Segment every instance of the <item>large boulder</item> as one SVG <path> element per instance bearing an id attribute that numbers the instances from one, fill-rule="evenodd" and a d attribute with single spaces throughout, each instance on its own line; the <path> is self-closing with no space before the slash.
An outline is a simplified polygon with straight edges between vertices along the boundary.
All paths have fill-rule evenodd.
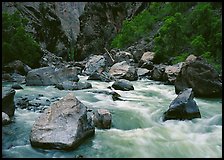
<path id="1" fill-rule="evenodd" d="M 77 69 L 74 67 L 65 67 L 61 68 L 49 67 L 41 67 L 43 68 L 39 68 L 29 71 L 26 78 L 26 85 L 31 86 L 41 86 L 54 85 L 60 83 L 67 80 L 74 81 L 79 81 L 79 79 L 77 75 Z"/>
<path id="2" fill-rule="evenodd" d="M 118 79 L 120 80 L 115 81 L 112 85 L 113 88 L 117 90 L 128 91 L 130 90 L 134 90 L 134 88 L 132 84 L 130 84 L 132 83 L 127 80 L 123 79 Z"/>
<path id="3" fill-rule="evenodd" d="M 127 61 L 125 62 L 130 62 L 132 60 L 133 62 L 133 55 L 131 53 L 123 51 L 120 51 L 115 54 L 115 58 L 114 59 L 116 63 L 118 62 Z"/>
<path id="4" fill-rule="evenodd" d="M 143 65 L 144 63 L 149 61 L 152 62 L 153 62 L 154 56 L 155 58 L 155 53 L 153 52 L 145 52 L 142 56 L 139 62 L 139 67 Z"/>
<path id="5" fill-rule="evenodd" d="M 17 84 L 13 84 L 11 88 L 14 89 L 23 89 L 20 85 L 16 83 Z"/>
<path id="6" fill-rule="evenodd" d="M 9 88 L 11 89 L 4 87 L 2 87 L 2 112 L 5 112 L 9 117 L 13 116 L 15 111 L 14 96 L 16 92 L 14 91 L 16 90 Z"/>
<path id="7" fill-rule="evenodd" d="M 80 90 L 85 89 L 92 88 L 92 87 L 91 83 L 85 82 L 75 82 L 69 81 L 65 81 L 61 83 L 55 85 L 55 87 L 61 90 Z"/>
<path id="8" fill-rule="evenodd" d="M 30 138 L 31 145 L 34 147 L 46 148 L 51 149 L 61 149 L 66 150 L 73 149 L 79 146 L 86 138 L 95 134 L 95 128 L 93 124 L 92 125 L 92 120 L 90 116 L 87 116 L 87 107 L 76 98 L 73 93 L 70 93 L 64 97 L 59 101 L 52 104 L 49 108 L 45 110 L 35 122 L 32 128 Z"/>
<path id="9" fill-rule="evenodd" d="M 93 115 L 93 120 L 95 127 L 99 128 L 100 129 L 107 129 L 111 128 L 112 117 L 110 112 L 106 109 L 99 109 L 95 111 Z"/>
<path id="10" fill-rule="evenodd" d="M 109 73 L 113 76 L 118 79 L 126 79 L 132 81 L 136 80 L 138 79 L 137 70 L 135 67 L 135 66 L 130 65 L 125 61 L 121 61 L 123 62 L 116 63 L 111 67 Z"/>
<path id="11" fill-rule="evenodd" d="M 26 83 L 25 82 L 25 78 L 27 77 L 21 75 L 17 73 L 3 73 L 2 76 L 2 81 L 11 82 L 16 82 L 22 84 Z"/>
<path id="12" fill-rule="evenodd" d="M 95 55 L 91 57 L 90 57 L 89 61 L 86 63 L 85 68 L 83 72 L 85 73 L 83 74 L 89 75 L 93 74 L 95 71 L 99 71 L 99 72 L 103 70 L 104 70 L 104 69 L 106 65 L 106 61 L 104 57 L 104 56 L 99 55 Z"/>
<path id="13" fill-rule="evenodd" d="M 180 120 L 186 120 L 184 119 L 190 120 L 194 118 L 201 118 L 201 115 L 198 107 L 195 101 L 193 100 L 194 96 L 192 89 L 193 88 L 188 88 L 182 91 L 171 103 L 168 110 L 165 112 L 164 113 L 163 117 L 163 121 L 175 119 Z"/>
<path id="14" fill-rule="evenodd" d="M 182 66 L 181 70 L 176 78 L 175 85 L 175 91 L 177 94 L 181 91 L 186 88 L 192 88 L 196 97 L 221 97 L 222 93 L 222 83 L 220 80 L 218 72 L 210 65 L 200 57 L 195 57 L 191 55 L 186 60 Z"/>
<path id="15" fill-rule="evenodd" d="M 163 77 L 163 73 L 164 75 L 166 65 L 160 64 L 159 65 L 155 65 L 152 71 L 152 73 L 151 77 L 153 80 L 160 81 L 164 81 Z"/>

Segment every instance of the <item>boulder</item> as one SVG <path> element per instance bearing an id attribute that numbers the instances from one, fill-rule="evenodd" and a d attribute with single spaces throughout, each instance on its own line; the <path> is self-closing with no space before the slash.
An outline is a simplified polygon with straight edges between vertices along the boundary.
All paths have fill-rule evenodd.
<path id="1" fill-rule="evenodd" d="M 19 60 L 14 60 L 16 61 L 11 62 L 3 67 L 3 71 L 6 71 L 8 73 L 17 73 L 21 75 L 27 75 L 27 74 L 31 69 L 30 67 Z"/>
<path id="2" fill-rule="evenodd" d="M 87 116 L 87 107 L 76 98 L 73 93 L 70 93 L 64 97 L 59 101 L 52 104 L 49 108 L 45 110 L 35 122 L 32 128 L 30 138 L 30 142 L 33 147 L 45 148 L 50 149 L 59 149 L 68 150 L 73 149 L 79 146 L 86 138 L 95 134 L 95 128 L 92 124 L 92 118 Z"/>
<path id="3" fill-rule="evenodd" d="M 139 66 L 141 66 L 146 62 L 150 62 L 148 61 L 153 62 L 154 56 L 155 58 L 155 53 L 153 52 L 145 52 L 142 56 L 139 62 Z"/>
<path id="4" fill-rule="evenodd" d="M 14 89 L 24 89 L 18 84 L 13 84 L 11 88 Z"/>
<path id="5" fill-rule="evenodd" d="M 90 90 L 89 92 L 101 94 L 112 95 L 112 99 L 115 101 L 118 100 L 123 100 L 118 97 L 121 97 L 118 93 L 114 91 L 100 90 Z"/>
<path id="6" fill-rule="evenodd" d="M 80 90 L 85 89 L 92 88 L 92 87 L 91 83 L 85 82 L 75 82 L 69 81 L 65 81 L 61 83 L 55 85 L 55 87 L 61 90 Z"/>
<path id="7" fill-rule="evenodd" d="M 2 125 L 6 125 L 10 123 L 11 121 L 9 117 L 6 113 L 2 112 Z"/>
<path id="8" fill-rule="evenodd" d="M 177 75 L 178 75 L 182 66 L 183 62 L 180 62 L 180 63 L 173 65 L 169 65 L 165 67 L 165 70 L 163 75 L 163 79 L 166 83 L 167 81 L 167 84 L 171 84 L 173 85 L 175 83 Z"/>
<path id="9" fill-rule="evenodd" d="M 152 71 L 152 73 L 151 77 L 153 80 L 160 81 L 164 81 L 163 78 L 163 73 L 164 75 L 166 65 L 160 64 L 159 65 L 155 65 Z"/>
<path id="10" fill-rule="evenodd" d="M 26 85 L 31 86 L 43 86 L 54 85 L 60 83 L 67 80 L 72 81 L 79 81 L 79 79 L 77 75 L 77 69 L 74 67 L 65 67 L 61 68 L 49 67 L 44 67 L 40 68 L 34 69 L 28 72 L 26 79 Z"/>
<path id="11" fill-rule="evenodd" d="M 181 91 L 186 88 L 192 88 L 196 97 L 221 97 L 222 93 L 222 83 L 220 80 L 218 72 L 210 65 L 205 61 L 202 58 L 198 57 L 196 58 L 192 56 L 191 57 L 189 56 L 184 63 L 177 77 L 176 76 L 175 87 L 175 91 L 177 94 Z"/>
<path id="12" fill-rule="evenodd" d="M 104 56 L 99 55 L 95 55 L 91 57 L 90 57 L 89 61 L 86 63 L 85 68 L 83 72 L 85 73 L 83 74 L 89 75 L 93 74 L 95 71 L 99 71 L 99 72 L 103 70 L 104 70 L 104 69 L 106 65 L 105 61 L 106 63 L 106 61 L 104 57 Z"/>
<path id="13" fill-rule="evenodd" d="M 145 68 L 138 68 L 137 72 L 138 76 L 138 77 L 142 77 L 147 76 L 150 74 L 150 70 L 149 70 Z"/>
<path id="14" fill-rule="evenodd" d="M 54 67 L 54 66 L 58 68 L 60 68 L 64 66 L 64 64 L 66 64 L 65 60 L 64 62 L 62 58 L 62 57 L 57 56 L 54 54 L 46 50 L 42 49 L 42 50 L 44 54 L 41 58 L 40 61 L 40 66 L 43 67 L 48 67 L 46 66 Z"/>
<path id="15" fill-rule="evenodd" d="M 5 87 L 2 87 L 2 112 L 6 113 L 9 117 L 13 116 L 15 111 L 14 97 L 15 93 L 16 93 L 14 89 L 10 89 Z"/>
<path id="16" fill-rule="evenodd" d="M 145 68 L 149 70 L 151 70 L 155 67 L 154 66 L 153 62 L 149 61 L 145 62 L 141 65 L 140 66 L 141 68 Z"/>
<path id="17" fill-rule="evenodd" d="M 110 82 L 116 79 L 108 73 L 106 72 L 102 72 L 100 73 L 96 71 L 90 75 L 87 80 L 96 80 L 104 82 Z"/>
<path id="18" fill-rule="evenodd" d="M 133 61 L 133 55 L 131 53 L 123 51 L 120 51 L 116 53 L 115 56 L 114 61 L 115 59 L 115 63 L 125 61 L 129 63 L 131 61 Z"/>
<path id="19" fill-rule="evenodd" d="M 25 79 L 26 77 L 21 75 L 17 73 L 3 73 L 2 76 L 2 80 L 8 82 L 14 82 L 18 83 L 23 84 L 25 83 Z"/>
<path id="20" fill-rule="evenodd" d="M 114 89 L 119 90 L 125 91 L 134 90 L 134 88 L 132 84 L 130 83 L 132 82 L 128 82 L 130 81 L 123 79 L 122 79 L 115 81 L 112 85 L 112 86 Z"/>
<path id="21" fill-rule="evenodd" d="M 112 116 L 110 112 L 106 109 L 98 109 L 98 110 L 94 112 L 93 116 L 93 120 L 95 127 L 99 128 L 100 129 L 107 129 L 111 128 Z"/>
<path id="22" fill-rule="evenodd" d="M 109 73 L 113 76 L 118 79 L 126 79 L 132 81 L 136 80 L 138 79 L 137 70 L 135 67 L 135 66 L 130 65 L 125 61 L 121 61 L 123 62 L 116 63 L 111 67 Z"/>
<path id="23" fill-rule="evenodd" d="M 184 90 L 182 91 L 184 92 L 180 92 L 180 93 L 171 103 L 168 110 L 165 112 L 164 113 L 163 117 L 163 121 L 175 119 L 180 120 L 190 120 L 194 118 L 201 118 L 201 115 L 198 107 L 195 101 L 193 100 L 194 96 L 192 89 L 193 88 L 188 88 Z"/>

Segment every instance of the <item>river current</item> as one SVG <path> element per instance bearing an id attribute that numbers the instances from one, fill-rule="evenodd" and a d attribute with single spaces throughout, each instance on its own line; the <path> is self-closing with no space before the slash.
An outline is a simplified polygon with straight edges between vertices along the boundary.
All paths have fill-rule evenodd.
<path id="1" fill-rule="evenodd" d="M 176 98 L 175 90 L 173 85 L 165 85 L 159 82 L 145 79 L 131 82 L 135 89 L 132 91 L 124 91 L 114 90 L 120 94 L 122 100 L 113 101 L 111 95 L 90 92 L 93 90 L 109 90 L 107 87 L 112 85 L 113 82 L 86 81 L 88 77 L 80 76 L 80 82 L 91 82 L 93 88 L 89 89 L 73 91 L 58 90 L 52 86 L 28 86 L 22 85 L 23 90 L 16 90 L 15 98 L 22 95 L 42 94 L 46 97 L 51 97 L 55 96 L 62 97 L 71 91 L 84 104 L 89 108 L 104 108 L 109 110 L 112 115 L 112 125 L 111 129 L 96 129 L 94 136 L 89 138 L 77 148 L 71 151 L 50 150 L 42 149 L 32 148 L 29 141 L 29 137 L 32 126 L 35 121 L 41 113 L 36 112 L 24 109 L 17 108 L 13 119 L 13 123 L 2 127 L 2 157 L 13 158 L 74 158 L 80 155 L 90 158 L 105 158 L 109 157 L 114 158 L 177 158 L 199 158 L 222 157 L 222 99 L 194 98 L 199 108 L 202 117 L 191 120 L 180 121 L 174 120 L 162 121 L 162 115 L 167 109 L 172 100 Z M 9 86 L 13 83 L 3 83 L 3 86 Z"/>

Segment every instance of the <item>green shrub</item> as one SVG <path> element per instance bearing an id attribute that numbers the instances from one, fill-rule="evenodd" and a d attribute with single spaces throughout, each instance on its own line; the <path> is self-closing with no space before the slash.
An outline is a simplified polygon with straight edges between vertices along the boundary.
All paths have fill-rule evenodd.
<path id="1" fill-rule="evenodd" d="M 25 30 L 25 26 L 28 22 L 27 19 L 22 18 L 19 13 L 20 12 L 16 12 L 11 15 L 7 13 L 2 13 L 2 21 L 3 19 L 2 28 L 2 34 L 3 32 L 2 39 L 2 59 L 3 65 L 17 59 L 20 60 L 31 67 L 34 68 L 39 66 L 39 60 L 41 56 L 40 48 L 39 44 L 35 41 L 32 35 Z"/>

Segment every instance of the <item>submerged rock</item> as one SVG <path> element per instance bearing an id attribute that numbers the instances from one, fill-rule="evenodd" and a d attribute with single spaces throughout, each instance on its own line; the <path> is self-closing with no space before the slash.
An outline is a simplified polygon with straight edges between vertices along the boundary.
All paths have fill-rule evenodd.
<path id="1" fill-rule="evenodd" d="M 171 103 L 168 110 L 165 112 L 164 113 L 163 117 L 163 121 L 174 119 L 180 120 L 184 120 L 186 119 L 190 120 L 194 118 L 201 118 L 201 115 L 198 107 L 196 103 L 193 99 L 194 97 L 193 93 L 192 88 L 189 88 L 182 91 Z"/>
<path id="2" fill-rule="evenodd" d="M 11 88 L 14 89 L 24 89 L 18 84 L 13 84 Z"/>
<path id="3" fill-rule="evenodd" d="M 87 117 L 87 107 L 76 98 L 73 94 L 74 93 L 70 93 L 59 101 L 54 103 L 43 113 L 41 115 L 35 122 L 32 128 L 30 138 L 31 145 L 34 147 L 46 148 L 51 149 L 59 149 L 68 150 L 73 149 L 79 146 L 86 138 L 95 134 L 95 129 L 93 125 L 92 126 L 92 121 L 91 117 Z"/>
<path id="4" fill-rule="evenodd" d="M 115 81 L 112 85 L 112 86 L 114 89 L 119 90 L 125 91 L 134 90 L 134 88 L 132 84 L 130 83 L 132 82 L 128 82 L 130 81 L 123 79 L 122 79 Z"/>

